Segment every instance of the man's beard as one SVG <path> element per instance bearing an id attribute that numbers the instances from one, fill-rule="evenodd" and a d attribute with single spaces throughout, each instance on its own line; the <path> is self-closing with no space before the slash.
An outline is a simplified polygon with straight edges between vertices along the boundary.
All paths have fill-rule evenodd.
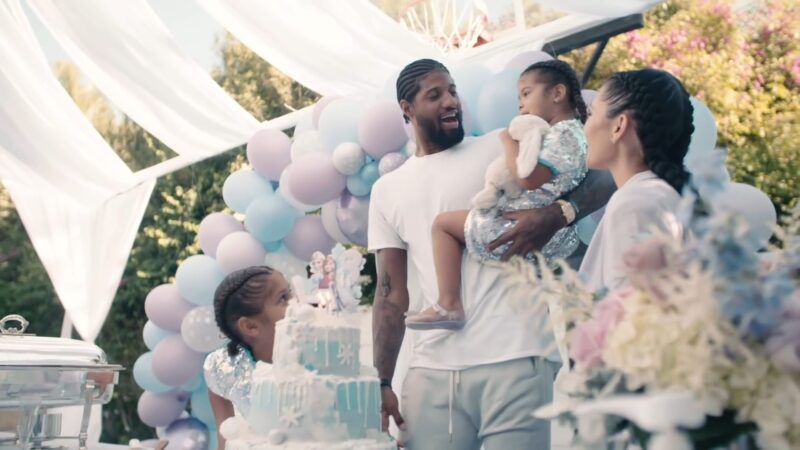
<path id="1" fill-rule="evenodd" d="M 439 124 L 437 118 L 437 122 L 425 120 L 418 123 L 432 144 L 439 146 L 444 149 L 449 148 L 459 143 L 463 140 L 465 135 L 462 118 L 462 112 L 457 113 L 458 127 L 452 130 L 444 130 Z"/>

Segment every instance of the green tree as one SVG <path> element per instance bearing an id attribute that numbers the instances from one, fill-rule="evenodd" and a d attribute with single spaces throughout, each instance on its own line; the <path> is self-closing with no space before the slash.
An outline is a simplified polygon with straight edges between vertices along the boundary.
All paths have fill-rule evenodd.
<path id="1" fill-rule="evenodd" d="M 717 144 L 729 150 L 728 166 L 734 180 L 754 185 L 768 194 L 781 214 L 786 214 L 797 202 L 800 185 L 800 104 L 797 100 L 800 87 L 800 6 L 792 0 L 773 0 L 743 3 L 732 0 L 719 0 L 699 2 L 688 0 L 673 0 L 657 7 L 647 14 L 645 27 L 611 39 L 588 87 L 596 89 L 613 72 L 650 66 L 670 71 L 682 80 L 689 91 L 707 104 L 715 116 L 719 131 Z M 588 47 L 563 56 L 578 69 L 584 68 L 594 47 Z"/>

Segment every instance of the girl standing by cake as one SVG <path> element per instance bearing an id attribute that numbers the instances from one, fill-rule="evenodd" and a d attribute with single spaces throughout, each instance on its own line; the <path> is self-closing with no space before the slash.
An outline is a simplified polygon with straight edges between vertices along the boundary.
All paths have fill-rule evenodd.
<path id="1" fill-rule="evenodd" d="M 283 318 L 293 294 L 289 284 L 281 273 L 267 266 L 255 266 L 230 273 L 216 289 L 214 300 L 215 318 L 218 327 L 229 340 L 228 345 L 209 354 L 204 364 L 204 375 L 208 386 L 211 405 L 214 412 L 218 431 L 223 421 L 234 416 L 236 410 L 243 414 L 248 413 L 252 373 L 257 361 L 272 363 L 273 348 L 276 323 Z M 224 437 L 218 435 L 220 449 L 225 447 Z"/>

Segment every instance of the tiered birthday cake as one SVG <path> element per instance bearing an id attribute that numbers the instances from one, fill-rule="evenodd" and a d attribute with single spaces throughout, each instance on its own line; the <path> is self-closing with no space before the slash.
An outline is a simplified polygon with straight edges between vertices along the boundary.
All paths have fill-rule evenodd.
<path id="1" fill-rule="evenodd" d="M 380 386 L 374 368 L 359 365 L 360 330 L 341 317 L 332 315 L 306 304 L 294 302 L 287 309 L 286 317 L 277 324 L 272 365 L 258 363 L 253 375 L 249 416 L 227 443 L 227 450 L 268 449 L 395 450 L 397 445 L 381 431 L 380 414 Z"/>

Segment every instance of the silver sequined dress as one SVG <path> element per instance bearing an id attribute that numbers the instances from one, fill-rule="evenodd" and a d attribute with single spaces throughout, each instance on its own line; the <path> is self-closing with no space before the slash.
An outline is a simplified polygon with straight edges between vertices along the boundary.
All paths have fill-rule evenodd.
<path id="1" fill-rule="evenodd" d="M 551 181 L 534 190 L 524 190 L 519 197 L 510 200 L 502 193 L 495 207 L 484 210 L 471 209 L 465 224 L 466 249 L 472 254 L 477 256 L 482 260 L 498 260 L 510 244 L 503 245 L 493 252 L 486 251 L 486 246 L 514 225 L 514 222 L 502 217 L 503 213 L 548 206 L 563 195 L 577 187 L 586 175 L 587 169 L 586 163 L 587 145 L 582 123 L 576 119 L 559 122 L 550 128 L 544 138 L 538 163 L 551 169 L 554 175 Z M 579 241 L 575 225 L 559 230 L 541 251 L 549 263 L 559 258 L 565 258 L 570 255 L 578 248 Z M 530 261 L 535 261 L 535 256 L 529 255 Z"/>
<path id="2" fill-rule="evenodd" d="M 245 415 L 249 414 L 252 375 L 256 362 L 249 351 L 242 348 L 236 356 L 230 356 L 226 346 L 209 354 L 206 358 L 203 369 L 207 386 L 214 393 L 230 401 L 239 413 Z"/>

